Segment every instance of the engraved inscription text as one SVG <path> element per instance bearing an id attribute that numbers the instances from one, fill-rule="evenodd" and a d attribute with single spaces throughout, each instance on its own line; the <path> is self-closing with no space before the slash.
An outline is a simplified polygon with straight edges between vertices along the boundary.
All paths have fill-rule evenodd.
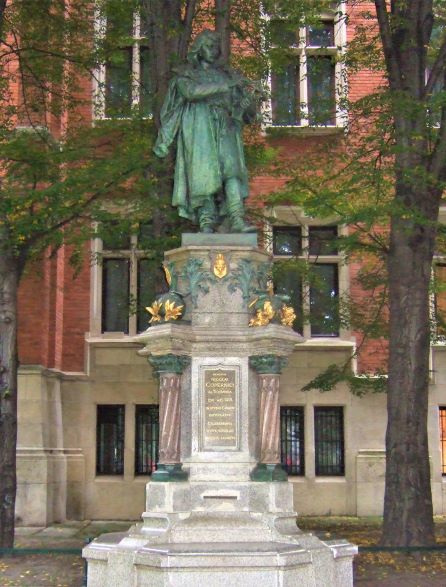
<path id="1" fill-rule="evenodd" d="M 237 448 L 237 431 L 236 420 L 237 416 L 236 403 L 236 369 L 206 369 L 204 373 L 204 442 L 205 448 L 214 448 L 218 447 L 231 448 Z"/>

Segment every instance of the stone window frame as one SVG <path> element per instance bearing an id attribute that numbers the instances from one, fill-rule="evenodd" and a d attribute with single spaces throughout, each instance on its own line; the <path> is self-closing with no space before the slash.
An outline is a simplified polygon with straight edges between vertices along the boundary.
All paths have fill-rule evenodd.
<path id="1" fill-rule="evenodd" d="M 136 312 L 129 312 L 128 334 L 122 331 L 102 331 L 103 282 L 103 270 L 102 259 L 128 259 L 130 263 L 129 288 L 129 294 L 130 300 L 137 300 L 138 288 L 138 262 L 148 257 L 146 252 L 137 248 L 138 238 L 136 234 L 130 234 L 130 249 L 106 250 L 103 249 L 103 242 L 101 238 L 94 238 L 91 245 L 92 253 L 91 276 L 90 325 L 90 337 L 113 338 L 118 338 L 131 337 L 138 334 L 137 323 L 138 316 Z"/>
<path id="2" fill-rule="evenodd" d="M 444 332 L 439 332 L 438 313 L 438 293 L 434 291 L 431 296 L 431 302 L 432 336 L 433 339 L 430 344 L 446 344 L 446 327 Z M 443 267 L 446 271 L 446 256 L 435 255 L 433 260 L 432 273 L 432 280 L 434 285 L 438 279 L 437 274 L 437 267 Z M 446 322 L 446 312 L 444 312 L 444 319 Z M 446 291 L 442 294 L 446 297 Z"/>
<path id="3" fill-rule="evenodd" d="M 268 218 L 264 225 L 264 240 L 266 249 L 273 255 L 273 226 L 293 227 L 298 225 L 302 230 L 302 237 L 304 245 L 308 245 L 309 227 L 314 226 L 320 227 L 325 225 L 332 226 L 336 224 L 338 228 L 338 235 L 348 235 L 348 230 L 346 226 L 338 223 L 336 218 L 320 219 L 307 216 L 300 208 L 289 206 L 277 206 L 269 211 Z M 339 252 L 335 255 L 301 255 L 297 258 L 305 259 L 311 262 L 322 263 L 336 263 L 338 267 L 338 296 L 341 297 L 347 294 L 349 290 L 349 268 L 343 254 Z M 342 340 L 351 340 L 351 332 L 344 328 L 340 327 L 338 336 L 312 336 L 310 322 L 306 321 L 303 325 L 302 336 L 311 343 L 316 341 L 321 344 L 325 343 L 332 344 Z M 303 284 L 302 300 L 305 315 L 310 316 L 310 297 L 308 284 Z M 289 255 L 285 257 L 274 255 L 272 260 L 289 259 Z"/>
<path id="4" fill-rule="evenodd" d="M 141 18 L 138 10 L 135 10 L 133 17 L 133 43 L 122 48 L 131 48 L 132 52 L 132 108 L 137 107 L 140 102 L 141 57 L 140 49 L 148 46 L 143 44 L 147 37 L 141 34 Z M 103 120 L 124 119 L 129 117 L 123 116 L 106 116 L 106 73 L 107 63 L 101 63 L 95 71 L 92 78 L 93 90 L 92 110 L 93 120 Z M 104 39 L 107 28 L 107 18 L 96 9 L 94 23 L 94 34 L 97 39 Z M 151 118 L 152 114 L 145 117 Z"/>
<path id="5" fill-rule="evenodd" d="M 300 27 L 297 34 L 299 42 L 288 48 L 295 53 L 299 63 L 300 90 L 299 94 L 302 116 L 300 124 L 292 125 L 275 124 L 272 120 L 272 101 L 271 97 L 272 85 L 271 70 L 267 77 L 267 86 L 269 90 L 269 99 L 264 102 L 262 110 L 263 124 L 264 130 L 285 129 L 290 129 L 303 132 L 307 129 L 313 133 L 317 132 L 323 134 L 346 128 L 348 121 L 348 113 L 341 105 L 342 99 L 346 97 L 347 92 L 346 75 L 346 69 L 341 59 L 337 59 L 335 65 L 335 101 L 336 105 L 335 116 L 335 124 L 329 125 L 313 125 L 309 124 L 308 106 L 307 63 L 305 57 L 315 55 L 341 57 L 345 52 L 347 41 L 346 0 L 340 0 L 336 9 L 330 12 L 321 13 L 320 17 L 322 21 L 333 20 L 334 26 L 334 45 L 329 47 L 307 46 L 307 27 Z M 264 20 L 271 20 L 271 15 L 263 15 Z"/>
<path id="6" fill-rule="evenodd" d="M 439 437 L 440 452 L 441 474 L 443 478 L 446 477 L 446 406 L 442 405 L 438 405 L 438 410 Z"/>

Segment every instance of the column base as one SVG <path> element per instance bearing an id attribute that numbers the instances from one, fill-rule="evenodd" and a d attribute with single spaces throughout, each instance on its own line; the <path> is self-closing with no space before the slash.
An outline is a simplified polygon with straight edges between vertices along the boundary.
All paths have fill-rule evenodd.
<path id="1" fill-rule="evenodd" d="M 157 470 L 152 473 L 151 478 L 151 482 L 181 482 L 187 480 L 188 476 L 187 471 L 183 471 L 181 462 L 174 464 L 158 464 Z"/>
<path id="2" fill-rule="evenodd" d="M 286 472 L 280 464 L 269 464 L 259 463 L 250 474 L 251 481 L 266 482 L 278 482 L 287 481 L 288 477 Z"/>

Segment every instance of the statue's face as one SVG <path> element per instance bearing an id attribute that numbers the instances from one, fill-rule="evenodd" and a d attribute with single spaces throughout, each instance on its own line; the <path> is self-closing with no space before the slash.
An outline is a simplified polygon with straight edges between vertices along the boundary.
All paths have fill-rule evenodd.
<path id="1" fill-rule="evenodd" d="M 208 37 L 203 44 L 200 51 L 200 55 L 202 60 L 208 63 L 213 63 L 217 60 L 220 55 L 220 47 L 218 39 L 212 37 Z"/>

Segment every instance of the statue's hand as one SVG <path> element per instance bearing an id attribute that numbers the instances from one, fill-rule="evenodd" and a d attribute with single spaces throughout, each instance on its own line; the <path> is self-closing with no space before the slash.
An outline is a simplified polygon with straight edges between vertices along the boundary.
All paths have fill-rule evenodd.
<path id="1" fill-rule="evenodd" d="M 153 151 L 157 157 L 161 158 L 165 158 L 168 154 L 168 149 L 165 145 L 161 144 L 160 145 L 156 145 L 153 149 Z"/>

